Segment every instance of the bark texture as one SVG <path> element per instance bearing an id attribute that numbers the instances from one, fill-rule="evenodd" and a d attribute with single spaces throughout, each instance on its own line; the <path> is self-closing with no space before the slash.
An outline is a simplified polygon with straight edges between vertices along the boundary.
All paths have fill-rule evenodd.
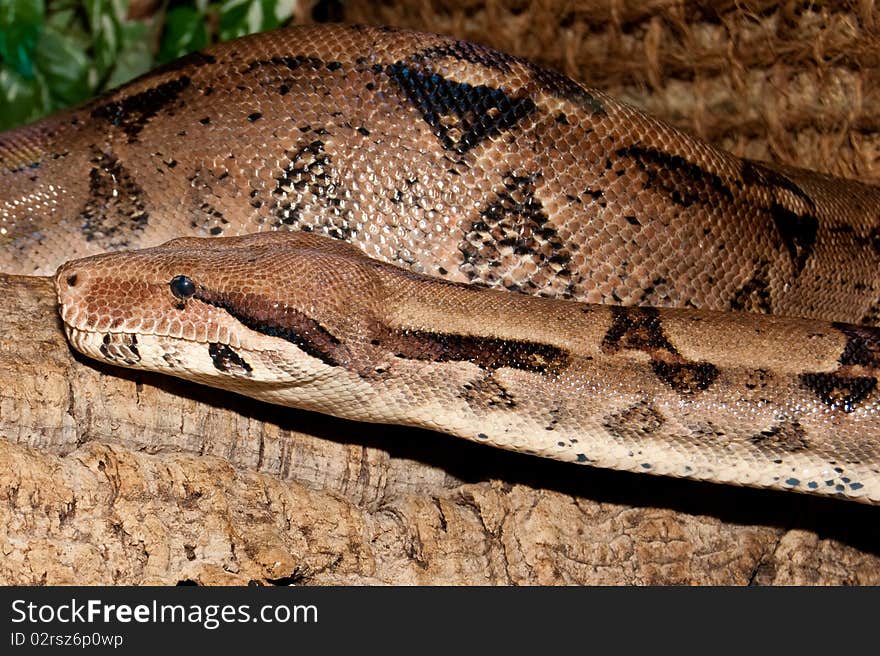
<path id="1" fill-rule="evenodd" d="M 880 580 L 878 509 L 857 504 L 587 469 L 504 452 L 428 432 L 351 423 L 272 406 L 158 376 L 108 368 L 81 359 L 69 350 L 56 317 L 53 291 L 47 279 L 0 276 L 0 294 L 7 310 L 0 317 L 0 580 L 6 584 L 69 583 L 169 584 L 187 580 L 206 584 L 281 583 L 669 584 L 832 583 L 877 584 Z"/>
<path id="2" fill-rule="evenodd" d="M 344 583 L 441 584 L 880 584 L 880 507 L 587 469 L 496 450 L 424 431 L 357 424 L 263 404 L 172 379 L 105 367 L 74 355 L 64 341 L 48 279 L 0 277 L 0 584 Z M 867 179 L 880 179 L 879 25 L 873 3 L 674 2 L 430 1 L 404 3 L 349 2 L 339 18 L 452 33 L 525 55 L 613 93 L 741 155 L 764 158 Z"/>

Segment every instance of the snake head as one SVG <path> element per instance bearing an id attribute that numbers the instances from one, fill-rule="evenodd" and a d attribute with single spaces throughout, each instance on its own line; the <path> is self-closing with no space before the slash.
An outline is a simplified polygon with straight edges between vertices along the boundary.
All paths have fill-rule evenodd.
<path id="1" fill-rule="evenodd" d="M 285 404 L 287 390 L 343 374 L 353 368 L 369 335 L 375 305 L 382 292 L 369 261 L 359 250 L 345 243 L 307 233 L 265 233 L 229 238 L 180 238 L 150 249 L 98 255 L 69 262 L 59 268 L 54 278 L 62 320 L 71 346 L 86 355 L 112 364 L 161 372 Z M 306 400 L 296 404 L 321 410 Z"/>

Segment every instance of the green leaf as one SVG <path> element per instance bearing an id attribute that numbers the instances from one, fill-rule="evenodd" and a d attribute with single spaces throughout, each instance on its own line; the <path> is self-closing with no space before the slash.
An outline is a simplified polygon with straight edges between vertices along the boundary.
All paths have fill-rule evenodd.
<path id="1" fill-rule="evenodd" d="M 226 0 L 220 3 L 219 12 L 220 19 L 219 40 L 225 41 L 247 33 L 247 15 L 251 0 Z"/>
<path id="2" fill-rule="evenodd" d="M 0 5 L 0 26 L 7 28 L 13 24 L 32 25 L 38 26 L 42 24 L 44 16 L 44 0 L 4 0 Z"/>
<path id="3" fill-rule="evenodd" d="M 219 37 L 222 42 L 251 33 L 257 29 L 254 25 L 259 25 L 262 18 L 262 9 L 259 2 L 252 0 L 226 0 L 220 4 L 220 24 Z"/>
<path id="4" fill-rule="evenodd" d="M 107 18 L 118 21 L 124 20 L 127 10 L 127 2 L 123 2 L 121 8 L 119 0 L 83 0 L 82 4 L 85 10 L 88 20 L 93 32 L 97 31 L 103 20 Z"/>
<path id="5" fill-rule="evenodd" d="M 153 65 L 153 57 L 149 47 L 148 30 L 144 24 L 134 22 L 123 24 L 122 29 L 122 48 L 117 57 L 112 73 L 105 83 L 105 88 L 113 88 L 147 72 Z"/>
<path id="6" fill-rule="evenodd" d="M 4 130 L 36 119 L 50 109 L 47 91 L 40 79 L 26 79 L 8 68 L 0 67 L 0 130 Z"/>
<path id="7" fill-rule="evenodd" d="M 70 39 L 60 32 L 47 27 L 40 34 L 35 60 L 37 70 L 51 90 L 53 105 L 64 106 L 76 103 L 88 97 L 91 92 L 87 83 L 87 78 L 89 62 L 85 52 L 75 39 Z"/>
<path id="8" fill-rule="evenodd" d="M 147 71 L 155 63 L 163 63 L 205 46 L 212 39 L 206 17 L 217 18 L 219 36 L 224 40 L 275 27 L 287 21 L 298 0 L 166 0 L 164 6 L 174 7 L 146 21 L 127 21 L 128 0 L 0 0 L 0 119 L 0 125 L 6 127 L 68 104 L 73 104 L 96 92 L 121 84 Z M 159 55 L 152 55 L 153 31 L 159 29 Z"/>
<path id="9" fill-rule="evenodd" d="M 92 25 L 93 56 L 98 75 L 103 78 L 113 66 L 119 47 L 119 25 L 110 13 L 102 13 Z"/>
<path id="10" fill-rule="evenodd" d="M 204 17 L 192 8 L 180 6 L 168 12 L 166 19 L 166 30 L 163 36 L 157 59 L 159 63 L 165 63 L 195 50 L 205 47 L 209 40 Z"/>
<path id="11" fill-rule="evenodd" d="M 225 0 L 220 3 L 220 40 L 223 41 L 249 34 L 278 27 L 290 17 L 296 4 L 295 0 Z"/>
<path id="12" fill-rule="evenodd" d="M 53 4 L 53 11 L 46 15 L 44 25 L 52 27 L 60 31 L 75 31 L 79 37 L 86 34 L 81 23 L 75 9 L 71 8 L 56 10 Z"/>
<path id="13" fill-rule="evenodd" d="M 33 79 L 35 75 L 33 67 L 33 56 L 42 26 L 44 15 L 43 0 L 1 0 L 0 5 L 0 60 L 24 79 Z"/>
<path id="14" fill-rule="evenodd" d="M 292 15 L 297 4 L 297 0 L 274 0 L 276 5 L 274 13 L 279 25 L 287 21 Z"/>

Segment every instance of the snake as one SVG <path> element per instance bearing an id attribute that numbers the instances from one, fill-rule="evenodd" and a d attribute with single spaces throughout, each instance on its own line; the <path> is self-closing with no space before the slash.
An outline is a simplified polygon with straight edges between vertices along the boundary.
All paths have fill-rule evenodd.
<path id="1" fill-rule="evenodd" d="M 432 34 L 354 24 L 287 27 L 210 47 L 173 62 L 81 106 L 0 134 L 0 272 L 54 276 L 62 322 L 72 348 L 113 365 L 157 371 L 275 403 L 363 421 L 424 427 L 493 446 L 584 465 L 831 496 L 880 505 L 880 300 L 880 187 L 815 172 L 736 157 L 548 68 L 480 45 Z"/>

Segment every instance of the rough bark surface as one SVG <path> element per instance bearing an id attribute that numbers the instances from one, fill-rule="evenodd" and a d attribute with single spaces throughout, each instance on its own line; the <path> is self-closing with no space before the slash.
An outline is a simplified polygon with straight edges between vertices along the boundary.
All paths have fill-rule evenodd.
<path id="1" fill-rule="evenodd" d="M 500 451 L 427 432 L 351 423 L 272 406 L 153 375 L 111 369 L 81 359 L 69 350 L 57 320 L 53 291 L 47 279 L 0 277 L 0 292 L 6 310 L 0 317 L 0 582 L 8 584 L 63 583 L 97 584 L 246 583 L 536 583 L 653 584 L 840 583 L 873 584 L 880 582 L 879 509 L 850 503 L 586 469 Z"/>
<path id="2" fill-rule="evenodd" d="M 263 404 L 167 378 L 105 367 L 74 355 L 64 341 L 49 280 L 0 275 L 0 583 L 171 584 L 182 581 L 204 583 L 589 584 L 880 584 L 880 507 L 588 469 L 495 450 L 424 431 L 356 424 Z M 348 3 L 341 18 L 454 33 L 537 59 L 646 107 L 654 113 L 739 154 L 880 180 L 880 104 L 877 100 L 878 26 L 872 2 L 839 3 L 828 8 L 816 3 L 569 2 L 523 1 Z"/>

